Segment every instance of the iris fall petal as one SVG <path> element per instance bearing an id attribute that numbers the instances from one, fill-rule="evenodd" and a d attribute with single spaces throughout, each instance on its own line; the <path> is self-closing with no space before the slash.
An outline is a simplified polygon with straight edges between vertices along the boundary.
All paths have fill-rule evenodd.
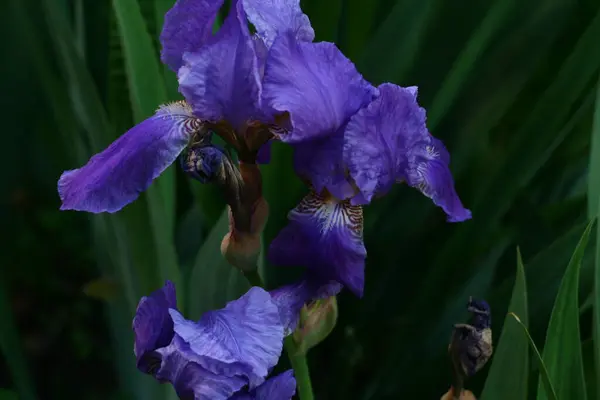
<path id="1" fill-rule="evenodd" d="M 169 165 L 173 163 L 186 146 L 191 135 L 201 127 L 200 121 L 192 115 L 191 110 L 185 103 L 179 102 L 160 107 L 154 115 L 135 126 L 110 145 L 106 150 L 93 156 L 85 166 L 75 170 L 65 171 L 61 176 L 58 183 L 58 192 L 62 201 L 61 210 L 69 210 L 86 211 L 94 213 L 107 212 L 116 212 L 136 199 Z"/>
<path id="2" fill-rule="evenodd" d="M 197 323 L 186 320 L 176 310 L 171 310 L 171 316 L 174 322 L 174 331 L 189 347 L 189 351 L 194 353 L 203 367 L 214 373 L 230 375 L 242 373 L 246 374 L 252 388 L 263 382 L 269 371 L 277 362 L 282 351 L 283 329 L 280 320 L 278 308 L 273 302 L 269 293 L 258 287 L 253 287 L 245 295 L 234 301 L 228 303 L 224 309 L 206 312 Z"/>
<path id="3" fill-rule="evenodd" d="M 171 342 L 174 334 L 173 322 L 169 314 L 169 308 L 176 309 L 177 307 L 175 287 L 172 282 L 167 281 L 164 287 L 154 292 L 149 296 L 144 296 L 139 302 L 133 322 L 133 328 L 135 336 L 134 351 L 137 360 L 138 368 L 144 372 L 148 373 L 150 368 L 150 362 L 152 358 L 145 357 L 157 349 L 166 346 Z"/>
<path id="4" fill-rule="evenodd" d="M 363 295 L 365 261 L 366 253 L 362 237 L 363 218 L 361 206 L 351 206 L 348 201 L 338 201 L 320 196 L 313 192 L 304 198 L 297 207 L 288 214 L 289 223 L 271 243 L 269 251 L 269 260 L 276 265 L 303 266 L 309 268 L 311 272 L 325 281 L 333 280 L 343 284 L 359 297 Z"/>

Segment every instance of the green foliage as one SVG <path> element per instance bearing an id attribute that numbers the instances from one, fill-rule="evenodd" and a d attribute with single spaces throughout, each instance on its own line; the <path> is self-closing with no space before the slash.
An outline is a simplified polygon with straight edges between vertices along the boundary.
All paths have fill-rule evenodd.
<path id="1" fill-rule="evenodd" d="M 528 391 L 529 359 L 527 339 L 518 325 L 510 314 L 519 315 L 519 320 L 526 329 L 529 320 L 528 313 L 527 291 L 525 271 L 519 249 L 517 255 L 517 271 L 512 295 L 504 325 L 504 328 L 500 336 L 499 342 L 494 351 L 494 355 L 491 365 L 481 396 L 482 400 L 510 399 L 519 400 L 527 399 Z"/>
<path id="2" fill-rule="evenodd" d="M 419 101 L 428 111 L 430 130 L 448 146 L 458 193 L 475 218 L 459 225 L 445 223 L 443 213 L 417 192 L 400 185 L 365 209 L 365 239 L 368 253 L 365 297 L 360 300 L 345 292 L 338 297 L 339 313 L 336 330 L 308 355 L 316 399 L 351 399 L 440 398 L 452 379 L 446 351 L 452 325 L 466 318 L 464 306 L 469 295 L 488 299 L 492 307 L 494 338 L 500 338 L 490 365 L 466 384 L 483 399 L 551 397 L 536 384 L 540 361 L 526 353 L 528 339 L 540 344 L 548 375 L 559 399 L 591 397 L 600 372 L 589 357 L 592 352 L 600 366 L 600 245 L 600 231 L 590 237 L 590 251 L 583 253 L 585 239 L 577 246 L 584 225 L 598 214 L 600 194 L 600 103 L 598 93 L 600 5 L 590 0 L 472 1 L 410 0 L 334 1 L 302 0 L 302 6 L 312 20 L 318 40 L 334 40 L 370 81 L 419 86 Z M 179 305 L 193 318 L 236 297 L 248 287 L 242 275 L 224 263 L 219 247 L 228 222 L 218 190 L 188 180 L 173 166 L 140 199 L 117 214 L 98 216 L 60 212 L 55 186 L 61 172 L 78 166 L 164 102 L 179 99 L 174 73 L 160 63 L 158 37 L 164 14 L 175 0 L 116 0 L 109 2 L 74 0 L 11 0 L 1 5 L 5 45 L 0 83 L 7 99 L 2 182 L 2 274 L 0 345 L 10 379 L 0 385 L 19 392 L 22 399 L 44 398 L 161 399 L 173 396 L 136 370 L 132 349 L 131 319 L 139 298 L 158 288 L 168 278 L 178 283 Z M 286 222 L 286 214 L 307 191 L 293 171 L 290 148 L 280 143 L 273 146 L 272 163 L 261 168 L 271 215 L 264 234 L 264 249 Z M 270 288 L 294 280 L 302 271 L 271 266 L 263 256 L 260 271 Z M 116 282 L 105 300 L 85 296 L 83 289 L 95 282 Z M 85 354 L 80 341 L 57 342 L 56 332 L 74 332 L 99 346 Z M 524 250 L 515 273 L 513 249 L 518 245 Z M 43 337 L 50 345 L 37 350 L 30 337 Z M 502 318 L 508 311 L 518 315 L 528 335 L 512 317 Z M 79 367 L 93 360 L 94 374 Z M 24 293 L 28 308 L 13 301 Z M 82 385 L 58 384 L 66 377 Z M 62 366 L 48 369 L 46 357 Z M 63 317 L 68 325 L 54 326 Z"/>
<path id="3" fill-rule="evenodd" d="M 554 384 L 558 398 L 568 398 L 587 399 L 587 394 L 585 384 L 581 348 L 579 322 L 578 290 L 579 284 L 579 272 L 585 250 L 593 224 L 592 221 L 586 229 L 565 272 L 552 312 L 544 346 L 543 356 L 544 362 L 548 370 L 550 379 Z M 538 400 L 545 400 L 549 398 L 547 394 L 541 391 L 541 382 L 538 391 Z"/>

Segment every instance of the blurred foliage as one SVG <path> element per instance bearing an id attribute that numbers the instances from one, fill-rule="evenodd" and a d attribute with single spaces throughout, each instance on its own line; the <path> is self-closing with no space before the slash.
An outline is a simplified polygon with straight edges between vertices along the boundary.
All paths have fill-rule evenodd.
<path id="1" fill-rule="evenodd" d="M 462 224 L 449 224 L 429 200 L 404 185 L 366 208 L 367 281 L 364 299 L 340 294 L 338 325 L 332 334 L 308 354 L 317 399 L 437 399 L 449 388 L 451 371 L 446 352 L 452 324 L 466 319 L 465 303 L 470 295 L 490 300 L 495 342 L 500 336 L 507 310 L 519 313 L 545 357 L 553 350 L 543 347 L 553 307 L 564 307 L 575 325 L 562 334 L 576 356 L 584 346 L 583 373 L 589 394 L 600 377 L 600 345 L 591 341 L 594 331 L 600 332 L 600 296 L 593 294 L 593 282 L 600 282 L 600 249 L 593 231 L 587 253 L 580 252 L 579 298 L 575 273 L 569 274 L 568 289 L 562 278 L 588 220 L 597 215 L 600 193 L 600 107 L 596 98 L 600 58 L 600 3 L 588 0 L 457 0 L 449 3 L 439 0 L 306 0 L 302 2 L 320 40 L 335 41 L 373 84 L 389 81 L 405 86 L 419 85 L 419 101 L 428 111 L 430 129 L 449 147 L 458 192 L 475 217 Z M 118 214 L 97 216 L 58 211 L 57 180 L 63 170 L 77 167 L 136 122 L 150 115 L 157 104 L 177 98 L 175 75 L 158 62 L 158 36 L 164 13 L 174 0 L 6 0 L 0 3 L 3 60 L 0 77 L 4 130 L 1 162 L 0 341 L 0 387 L 20 391 L 22 398 L 163 399 L 174 393 L 136 371 L 132 350 L 131 318 L 138 300 L 168 278 L 178 282 L 179 304 L 195 317 L 238 296 L 248 287 L 243 278 L 222 260 L 218 245 L 227 226 L 219 193 L 190 181 L 174 166 L 137 201 Z M 287 213 L 306 191 L 291 169 L 290 149 L 276 144 L 272 163 L 264 168 L 265 194 L 272 210 L 264 239 L 267 244 L 285 223 Z M 270 288 L 294 279 L 301 271 L 270 266 L 265 260 L 261 268 Z M 531 359 L 528 391 L 533 399 L 538 385 L 539 363 Z M 470 390 L 481 394 L 489 367 L 467 383 Z M 524 272 L 515 282 L 515 246 L 522 248 Z M 525 342 L 509 324 L 506 333 L 522 350 Z M 558 324 L 553 317 L 547 342 L 557 344 Z M 559 370 L 548 364 L 551 377 Z"/>

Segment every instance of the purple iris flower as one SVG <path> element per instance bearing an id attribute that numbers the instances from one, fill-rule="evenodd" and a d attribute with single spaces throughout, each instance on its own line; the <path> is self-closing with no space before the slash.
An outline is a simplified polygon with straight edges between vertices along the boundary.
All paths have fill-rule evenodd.
<path id="1" fill-rule="evenodd" d="M 366 251 L 363 241 L 363 219 L 362 206 L 387 193 L 394 183 L 404 181 L 418 189 L 446 212 L 451 223 L 471 218 L 470 211 L 464 208 L 457 195 L 449 168 L 449 155 L 443 144 L 429 133 L 426 127 L 425 110 L 418 105 L 416 88 L 404 88 L 388 83 L 375 88 L 363 79 L 352 63 L 332 43 L 310 43 L 297 41 L 294 36 L 282 34 L 276 37 L 268 54 L 263 85 L 263 103 L 272 113 L 287 116 L 290 130 L 278 135 L 279 139 L 294 146 L 294 170 L 311 186 L 311 192 L 288 215 L 289 223 L 271 244 L 268 258 L 275 264 L 305 266 L 322 279 L 338 281 L 360 297 L 363 293 Z"/>
<path id="2" fill-rule="evenodd" d="M 230 400 L 290 400 L 295 393 L 296 389 L 296 382 L 293 374 L 293 370 L 289 370 L 276 376 L 268 379 L 262 384 L 256 388 L 246 393 L 240 392 L 236 393 Z"/>
<path id="3" fill-rule="evenodd" d="M 267 54 L 275 36 L 281 31 L 289 31 L 298 40 L 310 41 L 315 37 L 307 17 L 300 11 L 299 0 L 233 0 L 229 14 L 220 30 L 213 36 L 212 26 L 224 0 L 179 0 L 165 16 L 165 23 L 160 38 L 162 46 L 161 60 L 178 74 L 179 90 L 186 100 L 159 107 L 155 114 L 132 128 L 102 152 L 94 156 L 81 168 L 64 172 L 57 183 L 62 204 L 61 209 L 94 212 L 116 212 L 136 199 L 186 148 L 205 141 L 205 136 L 213 132 L 220 136 L 237 151 L 239 159 L 244 162 L 267 162 L 269 157 L 268 141 L 281 129 L 275 124 L 275 115 L 263 112 L 261 96 L 263 76 Z M 248 27 L 248 20 L 256 26 L 257 33 L 251 36 Z"/>
<path id="4" fill-rule="evenodd" d="M 245 295 L 227 304 L 225 308 L 205 313 L 198 322 L 187 321 L 177 310 L 174 284 L 167 282 L 164 287 L 141 299 L 133 323 L 135 338 L 134 350 L 139 369 L 156 377 L 160 382 L 171 382 L 181 399 L 228 399 L 240 391 L 250 398 L 265 399 L 264 393 L 275 393 L 273 399 L 289 399 L 293 393 L 291 386 L 295 386 L 295 382 L 289 373 L 264 381 L 270 371 L 276 364 L 281 353 L 284 333 L 279 310 L 269 293 L 258 287 L 251 288 Z"/>

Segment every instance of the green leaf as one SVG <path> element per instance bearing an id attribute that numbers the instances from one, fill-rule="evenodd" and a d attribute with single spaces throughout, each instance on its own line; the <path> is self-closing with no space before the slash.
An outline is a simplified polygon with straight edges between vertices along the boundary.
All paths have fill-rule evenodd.
<path id="1" fill-rule="evenodd" d="M 186 316 L 191 319 L 198 319 L 204 312 L 214 309 L 223 307 L 227 301 L 236 298 L 250 287 L 241 272 L 229 265 L 222 255 L 220 249 L 222 239 L 229 230 L 229 223 L 228 210 L 224 210 L 197 254 L 196 261 L 187 280 Z"/>
<path id="2" fill-rule="evenodd" d="M 600 80 L 597 85 L 597 91 L 591 142 L 591 148 L 589 172 L 588 183 L 588 218 L 597 218 L 600 214 Z M 594 329 L 594 349 L 596 366 L 600 366 L 600 224 L 598 224 L 596 234 L 595 270 L 594 279 L 593 301 Z M 600 367 L 596 367 L 597 379 L 600 379 Z"/>
<path id="3" fill-rule="evenodd" d="M 481 400 L 523 400 L 527 399 L 529 372 L 529 359 L 527 338 L 523 334 L 518 326 L 508 314 L 505 319 L 504 326 L 498 344 L 495 349 L 490 369 L 481 396 Z M 522 324 L 526 327 L 528 326 L 528 314 L 527 291 L 525 272 L 520 251 L 517 248 L 517 271 L 509 309 L 509 312 L 520 316 Z"/>
<path id="4" fill-rule="evenodd" d="M 432 131 L 434 131 L 443 117 L 448 111 L 452 104 L 461 92 L 464 84 L 467 80 L 481 55 L 488 45 L 494 36 L 503 26 L 517 2 L 513 0 L 504 0 L 493 3 L 477 30 L 471 37 L 452 67 L 436 95 L 433 101 L 428 114 L 428 128 Z"/>
<path id="5" fill-rule="evenodd" d="M 527 337 L 529 344 L 534 353 L 536 360 L 540 367 L 540 375 L 542 382 L 543 386 L 543 390 L 549 400 L 558 400 L 555 390 L 550 379 L 549 373 L 537 347 L 530 334 L 526 326 L 522 323 L 520 319 L 517 315 L 513 313 L 509 313 L 510 316 L 512 316 L 522 329 Z M 538 396 L 540 395 L 540 391 L 538 391 Z"/>
<path id="6" fill-rule="evenodd" d="M 176 74 L 167 65 L 163 65 L 162 67 L 168 99 L 172 101 L 183 98 L 178 91 L 178 84 Z M 164 16 L 169 9 L 175 4 L 175 0 L 154 0 L 154 6 L 157 31 L 157 35 L 160 35 L 164 21 Z"/>
<path id="7" fill-rule="evenodd" d="M 404 79 L 407 72 L 413 65 L 416 59 L 430 21 L 435 14 L 437 0 L 414 1 L 410 0 L 402 0 L 397 2 L 367 45 L 366 50 L 358 62 L 359 69 L 364 74 L 366 78 L 377 83 L 388 81 L 399 83 Z"/>
<path id="8" fill-rule="evenodd" d="M 549 323 L 543 354 L 543 358 L 548 370 L 550 380 L 555 383 L 556 393 L 560 399 L 587 399 L 587 394 L 584 377 L 582 357 L 580 343 L 579 313 L 578 300 L 580 266 L 594 221 L 588 224 L 582 236 L 568 265 L 560 287 Z M 538 389 L 538 400 L 548 399 L 547 395 L 541 390 L 541 382 Z"/>
<path id="9" fill-rule="evenodd" d="M 597 85 L 597 91 L 595 103 L 594 120 L 591 135 L 591 145 L 588 182 L 588 218 L 590 219 L 594 218 L 598 215 L 600 204 L 600 80 Z"/>
<path id="10" fill-rule="evenodd" d="M 167 98 L 162 74 L 160 70 L 157 56 L 152 45 L 152 38 L 148 32 L 138 4 L 136 0 L 116 0 L 112 3 L 119 25 L 125 56 L 131 100 L 136 121 L 140 122 L 153 114 L 155 109 Z M 174 169 L 170 166 L 153 184 L 147 192 L 147 197 L 152 231 L 155 243 L 160 274 L 160 284 L 169 279 L 175 282 L 176 286 L 180 283 L 180 275 L 173 241 L 174 229 L 175 192 Z"/>
<path id="11" fill-rule="evenodd" d="M 596 379 L 596 368 L 594 364 L 595 350 L 594 341 L 590 338 L 582 343 L 583 364 L 588 397 L 590 399 L 595 399 L 598 385 Z"/>

